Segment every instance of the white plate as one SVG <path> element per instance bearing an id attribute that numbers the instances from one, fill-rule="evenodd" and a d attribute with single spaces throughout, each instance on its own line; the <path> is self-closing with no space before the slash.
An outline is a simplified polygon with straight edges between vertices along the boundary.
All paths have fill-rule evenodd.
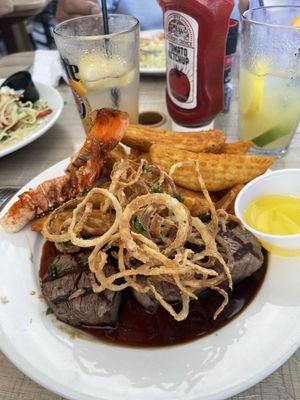
<path id="1" fill-rule="evenodd" d="M 166 74 L 166 67 L 162 68 L 147 68 L 143 67 L 145 68 L 140 68 L 140 73 L 144 75 L 149 75 L 154 76 L 152 75 L 161 76 Z M 146 30 L 140 32 L 140 37 L 143 38 L 151 38 L 155 36 L 160 33 L 163 33 L 163 30 Z"/>
<path id="2" fill-rule="evenodd" d="M 59 92 L 55 89 L 49 86 L 38 82 L 34 82 L 40 94 L 40 99 L 46 100 L 49 106 L 52 110 L 52 113 L 47 116 L 43 119 L 41 124 L 29 135 L 20 141 L 4 149 L 0 150 L 0 158 L 17 150 L 27 145 L 35 140 L 41 136 L 53 126 L 59 117 L 62 111 L 64 104 L 62 97 Z M 5 79 L 0 79 L 0 86 L 3 81 Z"/>
<path id="3" fill-rule="evenodd" d="M 0 304 L 0 345 L 2 350 L 16 366 L 35 381 L 65 398 L 80 400 L 213 400 L 226 398 L 248 388 L 264 378 L 280 366 L 300 345 L 300 293 L 299 289 L 300 275 L 299 259 L 285 259 L 270 257 L 270 264 L 263 286 L 254 300 L 240 316 L 215 333 L 191 343 L 167 348 L 151 349 L 129 348 L 81 339 L 72 339 L 69 334 L 60 330 L 54 317 L 44 315 L 47 305 L 36 296 L 29 295 L 31 291 L 40 292 L 38 277 L 39 262 L 43 240 L 39 235 L 32 232 L 28 228 L 16 234 L 7 234 L 0 228 L 0 242 L 1 266 L 0 297 L 7 297 L 8 304 Z M 44 172 L 29 183 L 22 190 L 35 186 L 45 179 L 61 174 L 67 161 L 63 161 Z"/>

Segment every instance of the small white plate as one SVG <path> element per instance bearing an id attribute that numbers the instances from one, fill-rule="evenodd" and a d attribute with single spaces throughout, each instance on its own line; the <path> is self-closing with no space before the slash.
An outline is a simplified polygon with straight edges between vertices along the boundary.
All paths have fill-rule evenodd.
<path id="1" fill-rule="evenodd" d="M 145 68 L 140 68 L 140 73 L 144 75 L 158 76 L 162 76 L 166 74 L 166 67 L 162 68 L 149 68 L 143 67 Z M 143 38 L 152 38 L 156 36 L 157 34 L 161 34 L 165 32 L 162 30 L 146 30 L 140 32 L 140 37 Z"/>
<path id="2" fill-rule="evenodd" d="M 0 150 L 0 158 L 4 157 L 4 156 L 16 151 L 32 142 L 41 136 L 53 126 L 59 117 L 62 111 L 64 104 L 62 97 L 58 91 L 50 86 L 43 84 L 44 83 L 35 82 L 37 89 L 40 94 L 40 99 L 46 100 L 48 104 L 52 111 L 52 113 L 47 116 L 43 119 L 41 123 L 31 134 L 27 136 L 23 139 L 18 142 L 13 144 L 10 146 Z M 0 79 L 0 86 L 3 81 L 5 79 Z"/>
<path id="3" fill-rule="evenodd" d="M 38 273 L 43 239 L 28 227 L 16 234 L 9 234 L 0 229 L 1 278 L 0 284 L 0 349 L 23 372 L 41 385 L 67 399 L 80 400 L 220 400 L 236 394 L 259 382 L 285 362 L 300 345 L 300 293 L 299 289 L 300 275 L 299 258 L 287 259 L 270 256 L 267 274 L 262 287 L 253 301 L 239 316 L 217 332 L 187 344 L 155 349 L 144 349 L 121 347 L 98 341 L 91 341 L 80 338 L 73 339 L 68 333 L 72 330 L 63 331 L 54 316 L 45 316 L 46 303 L 37 297 L 40 292 Z M 44 180 L 61 175 L 66 164 L 65 160 L 48 169 L 28 183 L 20 192 L 36 186 Z M 16 195 L 7 206 L 6 210 L 17 199 Z M 38 294 L 31 295 L 32 290 Z"/>

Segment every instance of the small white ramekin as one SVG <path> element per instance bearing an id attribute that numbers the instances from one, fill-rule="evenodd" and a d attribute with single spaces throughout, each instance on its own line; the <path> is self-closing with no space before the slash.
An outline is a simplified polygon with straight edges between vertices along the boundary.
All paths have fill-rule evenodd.
<path id="1" fill-rule="evenodd" d="M 300 234 L 286 235 L 279 235 L 267 234 L 257 230 L 248 225 L 244 216 L 247 205 L 252 201 L 261 196 L 274 194 L 285 195 L 291 195 L 300 197 L 300 169 L 285 169 L 267 173 L 258 177 L 249 183 L 242 189 L 237 198 L 235 204 L 235 211 L 236 215 L 243 223 L 246 228 L 254 235 L 255 235 L 265 249 L 275 254 L 286 257 L 295 256 L 300 256 Z"/>

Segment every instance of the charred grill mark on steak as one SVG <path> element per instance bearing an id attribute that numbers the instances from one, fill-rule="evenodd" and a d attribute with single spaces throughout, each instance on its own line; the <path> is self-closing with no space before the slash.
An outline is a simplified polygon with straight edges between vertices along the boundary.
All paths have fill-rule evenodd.
<path id="1" fill-rule="evenodd" d="M 79 267 L 74 267 L 64 271 L 56 273 L 58 274 L 54 276 L 52 275 L 47 275 L 42 281 L 43 283 L 52 282 L 56 281 L 56 280 L 60 279 L 66 275 L 72 274 L 75 273 L 82 273 L 83 271 L 82 267 L 78 266 Z"/>
<path id="2" fill-rule="evenodd" d="M 250 253 L 255 257 L 259 259 L 259 255 L 254 251 L 253 246 L 251 243 L 244 243 L 239 239 L 237 237 L 233 237 L 234 239 L 235 240 L 239 242 L 243 247 L 239 250 L 237 252 L 233 253 L 233 257 L 235 261 L 239 261 L 240 260 L 248 253 Z"/>
<path id="3" fill-rule="evenodd" d="M 249 232 L 234 221 L 228 221 L 225 233 L 221 229 L 218 234 L 226 241 L 234 260 L 233 266 L 231 272 L 232 278 L 234 283 L 238 282 L 248 277 L 262 267 L 264 258 L 262 252 L 261 246 L 257 239 Z"/>
<path id="4" fill-rule="evenodd" d="M 250 253 L 255 257 L 259 259 L 260 259 L 260 255 L 255 251 L 254 250 L 253 244 L 249 242 L 243 242 L 238 236 L 234 235 L 232 235 L 232 239 L 238 243 L 242 246 L 240 249 L 233 253 L 233 256 L 234 260 L 238 261 L 242 259 L 247 253 Z"/>
<path id="5" fill-rule="evenodd" d="M 93 293 L 92 289 L 90 288 L 82 288 L 78 287 L 78 284 L 81 278 L 81 275 L 80 272 L 76 278 L 76 280 L 74 283 L 74 289 L 70 291 L 65 295 L 57 297 L 51 300 L 52 303 L 56 305 L 68 300 L 69 301 L 75 298 L 79 296 L 74 297 L 76 296 L 73 295 L 78 292 L 80 289 L 81 293 L 81 296 L 84 296 Z M 53 282 L 55 280 L 53 280 L 49 282 Z M 45 283 L 45 281 L 42 282 Z"/>
<path id="6" fill-rule="evenodd" d="M 75 254 L 60 254 L 54 258 L 51 265 L 57 266 L 57 272 L 54 277 L 49 269 L 41 279 L 41 286 L 43 295 L 45 296 L 57 318 L 64 322 L 76 326 L 94 326 L 98 327 L 107 326 L 114 326 L 117 321 L 119 305 L 120 305 L 121 293 L 117 293 L 106 290 L 101 293 L 94 293 L 92 289 L 91 278 L 92 274 L 87 267 L 88 252 L 82 252 Z M 117 269 L 108 263 L 105 268 L 105 272 L 108 276 L 115 272 Z"/>

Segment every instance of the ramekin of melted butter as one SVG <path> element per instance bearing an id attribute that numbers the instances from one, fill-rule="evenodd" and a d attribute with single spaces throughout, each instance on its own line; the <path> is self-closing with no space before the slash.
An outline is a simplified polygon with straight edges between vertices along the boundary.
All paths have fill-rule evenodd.
<path id="1" fill-rule="evenodd" d="M 257 178 L 245 186 L 237 198 L 235 206 L 235 210 L 236 214 L 241 220 L 247 229 L 253 233 L 267 250 L 274 254 L 286 257 L 295 256 L 300 256 L 300 169 L 286 169 L 265 174 Z"/>
<path id="2" fill-rule="evenodd" d="M 298 197 L 287 195 L 275 195 L 267 195 L 259 197 L 248 204 L 244 214 L 247 224 L 257 230 L 268 234 L 279 235 L 289 235 L 300 234 L 300 197 Z"/>

